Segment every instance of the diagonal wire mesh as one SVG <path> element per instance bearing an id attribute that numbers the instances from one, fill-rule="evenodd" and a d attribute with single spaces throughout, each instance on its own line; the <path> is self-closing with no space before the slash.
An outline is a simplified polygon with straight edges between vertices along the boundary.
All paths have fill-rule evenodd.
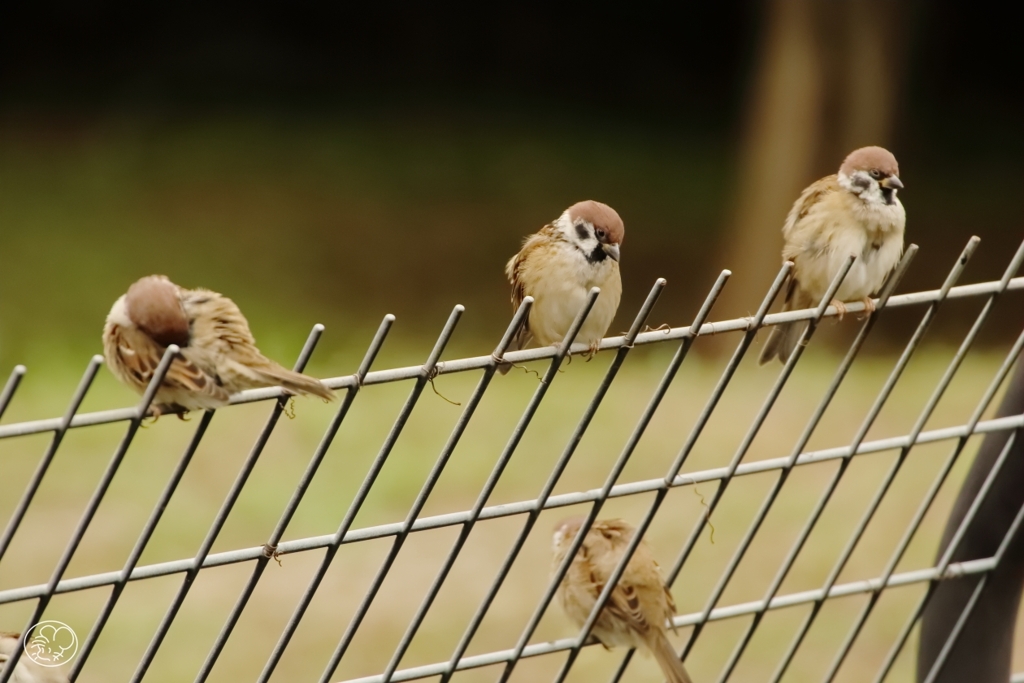
<path id="1" fill-rule="evenodd" d="M 44 618 L 59 618 L 52 603 L 57 595 L 101 592 L 102 601 L 68 672 L 70 679 L 111 680 L 93 666 L 93 654 L 132 583 L 168 577 L 178 582 L 128 681 L 151 679 L 155 662 L 200 576 L 216 567 L 245 565 L 249 572 L 193 678 L 238 680 L 221 659 L 269 573 L 287 555 L 311 557 L 315 566 L 283 627 L 265 652 L 251 653 L 263 662 L 257 681 L 297 680 L 282 663 L 327 582 L 342 548 L 372 543 L 385 548 L 376 567 L 363 572 L 366 585 L 345 627 L 329 649 L 318 680 L 370 683 L 438 678 L 443 682 L 490 666 L 495 680 L 534 679 L 522 670 L 527 662 L 550 658 L 553 681 L 567 681 L 591 644 L 590 630 L 634 549 L 664 513 L 671 491 L 714 486 L 666 572 L 667 584 L 676 588 L 684 571 L 698 560 L 699 546 L 736 481 L 760 475 L 771 482 L 698 609 L 676 616 L 672 625 L 684 629 L 680 657 L 692 658 L 719 621 L 738 624 L 717 669 L 717 681 L 747 680 L 739 671 L 769 617 L 795 607 L 803 614 L 788 645 L 778 651 L 776 668 L 757 679 L 779 681 L 789 674 L 820 620 L 829 620 L 827 607 L 853 595 L 864 599 L 819 677 L 829 682 L 841 677 L 880 600 L 905 586 L 924 589 L 879 662 L 875 681 L 885 681 L 907 646 L 936 584 L 959 576 L 979 575 L 978 592 L 1024 521 L 1023 508 L 992 558 L 952 562 L 961 534 L 930 567 L 900 570 L 902 563 L 972 436 L 1007 432 L 1011 435 L 988 480 L 994 479 L 1024 421 L 1024 415 L 984 418 L 1024 346 L 1024 329 L 1013 342 L 966 421 L 950 426 L 927 428 L 1003 294 L 1024 289 L 1024 277 L 1015 277 L 1024 259 L 1023 243 L 998 281 L 958 285 L 980 240 L 971 238 L 938 290 L 894 294 L 918 251 L 912 244 L 868 313 L 801 432 L 784 457 L 753 459 L 750 453 L 823 320 L 839 313 L 829 304 L 854 260 L 850 259 L 814 309 L 768 314 L 792 267 L 785 263 L 752 316 L 709 323 L 714 306 L 731 275 L 723 270 L 688 326 L 651 330 L 647 323 L 667 282 L 658 279 L 624 335 L 604 339 L 600 348 L 615 353 L 535 496 L 511 502 L 494 500 L 530 429 L 571 356 L 587 349 L 572 342 L 601 292 L 593 289 L 563 343 L 554 347 L 505 353 L 533 302 L 524 300 L 491 355 L 441 361 L 464 311 L 456 305 L 422 365 L 372 371 L 396 319 L 385 315 L 354 374 L 325 380 L 342 398 L 264 544 L 214 551 L 290 399 L 272 387 L 233 396 L 232 405 L 270 400 L 274 403 L 194 555 L 177 560 L 141 563 L 211 426 L 215 411 L 202 413 L 120 569 L 66 576 L 142 426 L 152 398 L 177 349 L 169 348 L 140 403 L 132 408 L 83 413 L 81 409 L 103 361 L 92 358 L 62 417 L 0 424 L 0 442 L 48 433 L 51 437 L 0 535 L 0 562 L 18 562 L 11 549 L 69 432 L 89 426 L 125 423 L 124 431 L 46 582 L 0 588 L 0 606 L 26 606 L 25 632 Z M 360 395 L 394 383 L 408 383 L 408 393 L 333 534 L 289 538 L 289 529 Z M 439 376 L 475 372 L 480 376 L 401 521 L 360 526 L 358 522 L 399 444 L 416 438 L 405 433 L 424 392 Z M 428 504 L 459 449 L 474 448 L 472 427 L 502 360 L 519 364 L 543 360 L 548 364 L 468 509 L 425 515 Z M 619 499 L 644 500 L 635 535 L 583 628 L 572 638 L 538 640 L 559 584 L 587 529 Z M 808 321 L 799 346 L 780 370 L 726 465 L 684 472 L 761 328 L 789 321 Z M 580 456 L 580 448 L 634 348 L 667 345 L 675 349 L 599 488 L 585 489 L 564 477 Z M 737 333 L 735 348 L 693 423 L 681 428 L 686 438 L 662 477 L 629 477 L 645 437 L 700 337 Z M 386 662 L 371 676 L 339 678 L 338 669 L 350 657 L 374 607 L 400 588 L 388 582 L 416 534 L 445 528 L 455 534 L 422 593 L 410 593 L 414 606 Z M 919 321 L 849 443 L 808 451 L 877 322 L 894 309 L 908 317 L 921 310 Z M 943 306 L 954 299 L 984 302 L 908 432 L 897 436 L 868 439 Z M 483 627 L 500 612 L 499 599 L 533 538 L 549 534 L 538 522 L 547 510 L 585 505 L 585 520 L 564 561 L 553 569 L 521 629 L 510 623 L 502 631 L 503 647 L 481 646 Z M 480 536 L 502 520 L 517 523 L 506 551 L 450 651 L 435 651 L 427 663 L 413 663 L 413 644 L 430 631 L 430 618 L 446 607 L 441 595 L 452 587 L 454 568 Z M 896 453 L 819 588 L 783 592 L 850 471 L 869 454 Z M 759 568 L 770 579 L 761 599 L 723 604 L 779 501 L 793 488 L 794 472 L 823 463 L 836 465 L 778 567 Z M 880 572 L 866 579 L 849 579 L 850 562 L 893 493 L 893 486 L 915 446 L 953 442 Z M 27 368 L 15 366 L 0 394 L 0 419 L 16 398 Z M 294 366 L 299 372 L 306 366 L 324 330 L 315 325 Z M 606 668 L 609 681 L 630 677 L 633 651 Z M 0 683 L 11 680 L 22 652 L 18 649 L 0 670 Z M 1001 313 L 1024 326 L 1019 307 Z M 850 315 L 866 311 L 862 302 L 846 306 Z M 929 679 L 933 680 L 944 662 L 940 656 Z M 954 629 L 945 651 L 951 648 L 960 629 Z M 959 527 L 966 530 L 977 504 Z"/>

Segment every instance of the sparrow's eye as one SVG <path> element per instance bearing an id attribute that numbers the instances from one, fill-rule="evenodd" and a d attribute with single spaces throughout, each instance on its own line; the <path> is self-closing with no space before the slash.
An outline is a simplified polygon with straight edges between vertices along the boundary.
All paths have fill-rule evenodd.
<path id="1" fill-rule="evenodd" d="M 597 228 L 596 227 L 595 232 L 596 237 L 600 240 L 604 239 L 606 235 L 606 231 L 602 228 Z"/>
<path id="2" fill-rule="evenodd" d="M 877 169 L 874 169 L 870 171 L 870 173 L 871 177 L 875 179 L 879 179 L 883 176 L 882 172 Z"/>

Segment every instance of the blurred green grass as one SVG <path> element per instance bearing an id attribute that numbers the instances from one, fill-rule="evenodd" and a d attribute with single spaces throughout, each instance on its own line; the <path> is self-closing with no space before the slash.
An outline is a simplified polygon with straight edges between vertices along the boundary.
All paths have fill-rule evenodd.
<path id="1" fill-rule="evenodd" d="M 711 259 L 728 206 L 729 150 L 720 137 L 687 135 L 672 129 L 516 112 L 472 114 L 297 116 L 271 112 L 195 117 L 168 115 L 41 118 L 3 114 L 0 143 L 0 372 L 24 362 L 30 371 L 4 422 L 60 415 L 99 336 L 108 307 L 133 279 L 164 271 L 183 285 L 217 288 L 238 301 L 265 353 L 288 364 L 314 321 L 328 326 L 308 371 L 320 377 L 351 373 L 384 312 L 399 316 L 376 368 L 419 364 L 453 304 L 468 306 L 444 358 L 488 353 L 508 322 L 508 290 L 500 267 L 527 235 L 579 197 L 599 197 L 619 209 L 629 227 L 623 266 L 626 292 L 617 332 L 658 275 L 671 280 L 651 323 L 687 324 L 720 264 Z M 0 589 L 45 582 L 124 429 L 120 423 L 70 433 L 0 571 Z M 66 576 L 119 569 L 197 422 L 165 419 L 141 431 Z M 195 553 L 269 410 L 265 402 L 219 412 L 141 562 L 182 559 Z M 409 390 L 404 382 L 363 390 L 285 537 L 333 534 Z M 259 546 L 266 540 L 333 412 L 317 401 L 298 401 L 296 419 L 281 421 L 213 551 Z M 441 529 L 411 536 L 335 678 L 339 680 L 381 671 L 457 533 Z M 342 548 L 280 667 L 282 680 L 316 679 L 391 544 L 384 539 Z M 452 650 L 521 525 L 521 517 L 489 521 L 474 532 L 402 666 L 438 661 Z M 496 380 L 423 511 L 426 516 L 469 508 L 537 382 L 518 372 Z M 490 501 L 496 503 L 534 498 L 568 438 L 609 356 L 588 363 L 577 360 L 559 377 Z M 599 487 L 668 361 L 669 349 L 635 349 L 555 492 Z M 286 556 L 268 568 L 211 680 L 251 680 L 257 674 L 323 553 Z M 460 411 L 427 390 L 358 518 L 356 527 L 402 520 Z M 660 478 L 675 456 L 720 374 L 729 337 L 700 340 L 621 480 Z M 235 564 L 202 572 L 146 680 L 179 681 L 193 678 L 250 570 Z M 836 464 L 824 463 L 795 471 L 721 603 L 759 599 Z M 181 579 L 172 576 L 129 585 L 81 681 L 127 680 Z M 785 593 L 818 587 L 895 454 L 883 453 L 856 460 L 783 588 Z M 705 533 L 674 590 L 681 612 L 699 611 L 775 475 L 736 479 L 714 516 L 715 544 Z M 787 455 L 838 361 L 827 352 L 829 340 L 849 340 L 850 324 L 824 325 L 746 457 L 750 460 Z M 544 512 L 469 653 L 512 646 L 545 585 L 550 529 L 577 509 Z M 867 578 L 879 572 L 950 444 L 917 447 L 840 580 Z M 916 357 L 868 438 L 906 433 L 953 352 L 940 341 L 963 333 L 980 302 L 947 302 L 927 345 Z M 884 353 L 916 315 L 886 314 L 808 448 L 847 443 L 894 361 Z M 683 470 L 722 466 L 730 459 L 776 375 L 746 360 Z M 937 286 L 962 243 L 964 218 L 936 199 L 953 195 L 926 168 L 917 170 L 915 225 L 956 232 L 955 239 L 929 239 L 912 274 L 922 286 Z M 943 400 L 928 427 L 958 424 L 967 417 L 1000 359 L 996 315 Z M 839 680 L 859 681 L 872 674 L 921 588 L 887 592 Z M 819 680 L 864 597 L 827 604 L 791 670 L 790 681 Z M 668 566 L 703 510 L 691 486 L 672 490 L 650 533 L 656 555 Z M 49 440 L 42 435 L 0 441 L 0 518 L 8 517 Z M 735 678 L 763 680 L 807 610 L 797 607 L 766 616 Z M 929 565 L 947 509 L 977 443 L 972 441 L 899 570 Z M 688 664 L 698 681 L 716 676 L 746 621 L 709 624 Z M 107 594 L 107 589 L 57 596 L 47 614 L 86 632 Z M 96 410 L 129 405 L 135 398 L 103 369 L 83 409 Z M 588 647 L 570 680 L 604 679 L 618 656 Z M 457 401 L 470 395 L 476 373 L 439 377 L 438 390 Z M 651 498 L 640 496 L 608 502 L 604 515 L 639 519 Z M 551 678 L 559 656 L 520 663 L 515 680 Z M 19 628 L 32 612 L 28 603 L 0 606 L 0 628 Z M 536 640 L 569 636 L 573 630 L 556 610 L 542 622 Z M 626 680 L 649 680 L 657 675 L 653 661 L 639 658 Z M 462 681 L 493 680 L 494 669 L 459 674 Z M 892 680 L 908 680 L 912 658 L 906 654 Z M 999 274 L 973 264 L 968 280 Z"/>
<path id="2" fill-rule="evenodd" d="M 729 236 L 738 149 L 723 131 L 679 125 L 673 117 L 609 120 L 592 111 L 554 112 L 538 107 L 421 107 L 408 111 L 391 104 L 306 113 L 269 108 L 197 113 L 176 110 L 67 112 L 4 109 L 0 123 L 0 370 L 23 362 L 36 367 L 96 352 L 103 319 L 113 301 L 137 278 L 157 271 L 188 287 L 208 286 L 233 298 L 248 317 L 258 340 L 269 355 L 282 356 L 301 342 L 313 321 L 327 325 L 331 358 L 361 346 L 385 313 L 394 313 L 406 340 L 432 336 L 456 302 L 468 307 L 453 352 L 497 341 L 511 313 L 503 265 L 525 237 L 579 198 L 599 198 L 617 208 L 628 226 L 623 259 L 624 297 L 616 329 L 624 329 L 657 276 L 670 281 L 656 311 L 661 321 L 686 324 L 721 268 L 732 266 Z M 1020 207 L 1012 201 L 1015 172 L 978 161 L 985 214 L 952 190 L 939 162 L 915 167 L 908 240 L 920 243 L 923 251 L 904 282 L 904 291 L 938 287 L 972 230 L 984 238 L 964 280 L 997 279 L 1018 242 Z M 757 303 L 726 288 L 717 310 L 728 317 L 748 314 Z M 1016 331 L 1007 318 L 989 322 L 999 333 L 980 342 L 1002 344 Z M 957 343 L 944 314 L 932 334 Z M 782 215 L 765 218 L 765 230 L 778 231 Z"/>
<path id="3" fill-rule="evenodd" d="M 624 264 L 628 308 L 638 305 L 657 276 L 671 277 L 676 286 L 662 304 L 673 307 L 704 295 L 706 262 L 724 206 L 728 152 L 719 143 L 671 130 L 637 125 L 606 126 L 591 117 L 561 118 L 526 112 L 471 113 L 442 110 L 411 117 L 374 111 L 326 115 L 267 112 L 201 117 L 163 115 L 67 117 L 3 114 L 0 125 L 0 367 L 49 357 L 55 352 L 89 352 L 112 302 L 137 278 L 157 271 L 188 287 L 204 286 L 232 296 L 249 317 L 258 339 L 293 343 L 312 321 L 322 322 L 345 342 L 374 327 L 385 312 L 395 313 L 406 327 L 429 335 L 456 302 L 472 310 L 462 328 L 473 336 L 498 337 L 509 315 L 508 288 L 502 267 L 522 241 L 576 200 L 596 197 L 618 208 L 629 227 Z"/>
<path id="4" fill-rule="evenodd" d="M 126 425 L 113 424 L 69 432 L 0 571 L 0 589 L 45 582 Z M 119 570 L 197 422 L 187 422 L 164 418 L 140 431 L 66 576 Z M 219 411 L 144 554 L 142 564 L 190 557 L 201 542 L 271 406 L 262 402 Z M 363 388 L 286 534 L 287 539 L 334 532 L 412 385 L 403 382 Z M 281 419 L 213 551 L 259 546 L 266 540 L 332 414 L 333 406 L 300 399 L 295 420 Z M 383 668 L 456 537 L 456 528 L 413 533 L 390 573 L 333 680 L 374 674 Z M 393 541 L 385 539 L 342 547 L 277 672 L 281 680 L 314 680 L 320 672 Z M 471 537 L 401 666 L 446 660 L 525 519 L 514 517 L 480 523 Z M 537 383 L 535 378 L 519 371 L 495 380 L 423 510 L 425 516 L 470 508 Z M 606 352 L 589 364 L 577 359 L 558 376 L 489 503 L 535 498 L 611 358 Z M 634 349 L 558 485 L 555 493 L 598 487 L 627 439 L 673 351 L 668 344 Z M 321 558 L 320 551 L 283 556 L 281 566 L 270 563 L 210 681 L 251 680 L 257 675 Z M 461 411 L 432 394 L 428 386 L 358 517 L 355 528 L 402 520 Z M 198 668 L 251 570 L 247 564 L 202 571 L 147 676 L 154 683 L 190 680 Z M 795 470 L 719 604 L 726 605 L 760 598 L 837 464 L 832 461 Z M 716 383 L 726 359 L 695 355 L 686 362 L 620 480 L 626 482 L 663 476 Z M 714 514 L 714 544 L 706 530 L 673 589 L 681 614 L 700 610 L 777 473 L 736 478 Z M 786 593 L 819 587 L 896 453 L 887 452 L 856 459 L 781 590 Z M 124 680 L 129 676 L 181 581 L 180 575 L 130 583 L 80 681 Z M 585 511 L 578 507 L 544 512 L 472 645 L 469 654 L 512 647 L 546 584 L 551 530 L 558 519 Z M 915 448 L 839 580 L 865 579 L 879 573 L 952 444 L 945 442 Z M 752 355 L 745 360 L 684 467 L 686 472 L 721 466 L 730 460 L 777 374 L 757 367 Z M 786 456 L 820 397 L 839 359 L 813 348 L 807 352 L 744 460 Z M 813 449 L 848 443 L 894 361 L 870 354 L 858 360 L 808 446 Z M 954 350 L 933 345 L 919 352 L 867 438 L 901 435 L 910 428 Z M 856 682 L 872 675 L 922 589 L 921 585 L 886 592 L 838 679 Z M 857 595 L 827 604 L 785 680 L 819 680 L 865 598 Z M 650 531 L 650 541 L 663 566 L 669 566 L 704 509 L 692 486 L 671 490 Z M 968 417 L 1001 359 L 991 351 L 970 355 L 926 428 L 959 424 Z M 802 606 L 768 614 L 736 673 L 737 680 L 764 680 L 807 612 Z M 4 422 L 58 415 L 75 382 L 73 365 L 49 366 L 45 377 L 29 374 Z M 969 445 L 899 567 L 899 572 L 930 565 L 943 521 L 978 441 Z M 0 516 L 8 516 L 49 439 L 48 434 L 0 441 L 5 487 Z M 748 621 L 737 619 L 709 624 L 687 663 L 696 680 L 709 680 L 719 670 Z M 56 596 L 46 613 L 86 634 L 109 589 Z M 127 405 L 134 397 L 103 369 L 82 409 L 95 410 Z M 605 678 L 619 655 L 587 647 L 569 680 Z M 650 495 L 609 500 L 602 515 L 638 520 L 651 503 Z M 478 372 L 438 377 L 437 390 L 458 402 L 469 396 Z M 513 679 L 526 682 L 552 677 L 561 656 L 523 661 Z M 555 608 L 544 619 L 534 641 L 570 636 L 574 630 Z M 31 602 L 0 605 L 0 624 L 15 629 L 31 615 Z M 625 680 L 650 680 L 658 675 L 652 659 L 638 658 Z M 900 660 L 893 681 L 910 679 L 912 645 Z M 493 680 L 494 668 L 460 673 L 461 681 Z M 347 372 L 357 359 L 345 357 L 332 374 Z M 698 488 L 706 498 L 715 488 L 705 483 Z"/>

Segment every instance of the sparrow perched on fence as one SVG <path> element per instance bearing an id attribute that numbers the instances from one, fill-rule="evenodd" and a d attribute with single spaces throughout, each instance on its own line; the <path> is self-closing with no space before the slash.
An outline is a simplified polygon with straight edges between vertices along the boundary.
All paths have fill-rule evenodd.
<path id="1" fill-rule="evenodd" d="M 592 635 L 607 648 L 617 646 L 634 648 L 643 646 L 652 653 L 669 683 L 692 683 L 666 633 L 666 622 L 676 614 L 674 601 L 662 578 L 659 567 L 645 542 L 640 542 L 593 626 Z M 619 519 L 594 521 L 556 592 L 566 614 L 581 628 L 636 531 L 632 526 Z M 553 568 L 560 565 L 582 524 L 583 519 L 571 519 L 562 522 L 556 529 L 553 540 L 554 553 Z"/>
<path id="2" fill-rule="evenodd" d="M 68 677 L 63 666 L 44 666 L 31 659 L 24 651 L 20 657 L 11 678 L 9 679 L 10 683 L 68 683 Z M 8 661 L 20 646 L 20 634 L 0 632 L 0 674 L 4 671 Z"/>
<path id="3" fill-rule="evenodd" d="M 142 394 L 154 374 L 167 347 L 176 343 L 180 348 L 154 398 L 153 414 L 158 415 L 164 412 L 212 409 L 228 404 L 230 395 L 247 389 L 280 385 L 289 393 L 315 395 L 332 401 L 334 392 L 314 378 L 289 370 L 266 358 L 258 350 L 245 318 L 233 301 L 218 293 L 203 289 L 190 290 L 179 287 L 160 274 L 138 279 L 114 304 L 107 318 L 103 334 L 104 356 L 109 367 L 118 379 Z"/>
<path id="4" fill-rule="evenodd" d="M 857 257 L 833 299 L 841 320 L 845 310 L 842 301 L 863 300 L 868 311 L 875 310 L 870 296 L 878 291 L 901 258 L 906 217 L 904 207 L 895 195 L 902 188 L 896 158 L 884 148 L 872 146 L 855 150 L 846 157 L 837 174 L 820 179 L 806 188 L 792 208 L 782 229 L 784 238 L 783 259 L 794 262 L 783 310 L 805 309 L 818 303 L 850 255 Z M 785 364 L 795 348 L 806 322 L 792 322 L 778 325 L 773 329 L 759 359 L 761 365 L 777 357 Z"/>
<path id="5" fill-rule="evenodd" d="M 565 210 L 558 219 L 524 240 L 523 248 L 506 265 L 506 273 L 512 285 L 512 310 L 517 310 L 526 295 L 535 298 L 528 318 L 507 350 L 524 349 L 533 339 L 541 347 L 560 343 L 583 306 L 592 287 L 601 287 L 601 293 L 574 340 L 589 345 L 592 358 L 617 311 L 621 295 L 619 267 L 620 248 L 624 235 L 624 225 L 618 214 L 610 207 L 602 203 L 588 200 L 577 203 Z M 502 373 L 507 373 L 511 366 L 505 363 L 499 367 Z"/>

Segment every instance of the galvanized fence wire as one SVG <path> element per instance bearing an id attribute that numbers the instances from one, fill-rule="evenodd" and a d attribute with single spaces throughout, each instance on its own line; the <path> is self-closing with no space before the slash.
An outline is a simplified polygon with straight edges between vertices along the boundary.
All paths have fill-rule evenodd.
<path id="1" fill-rule="evenodd" d="M 1024 277 L 1014 277 L 1024 260 L 1023 243 L 998 282 L 956 285 L 979 241 L 972 237 L 938 290 L 898 295 L 893 293 L 918 251 L 912 244 L 866 317 L 814 412 L 787 457 L 742 462 L 823 318 L 839 313 L 830 303 L 854 260 L 849 259 L 815 309 L 768 314 L 793 266 L 784 263 L 753 317 L 709 323 L 710 314 L 731 273 L 722 271 L 689 327 L 645 331 L 649 316 L 666 284 L 658 279 L 625 335 L 603 339 L 602 350 L 616 350 L 603 378 L 536 497 L 515 503 L 487 505 L 568 354 L 587 350 L 572 342 L 601 292 L 593 289 L 564 341 L 556 347 L 505 353 L 533 304 L 527 296 L 491 355 L 440 361 L 464 310 L 456 305 L 422 366 L 371 371 L 395 319 L 385 315 L 355 373 L 324 381 L 342 394 L 338 408 L 264 546 L 211 552 L 289 400 L 278 388 L 247 391 L 233 397 L 232 404 L 272 399 L 276 402 L 194 557 L 140 566 L 139 561 L 216 413 L 204 412 L 121 570 L 72 578 L 64 576 L 145 416 L 177 348 L 169 348 L 141 401 L 136 407 L 83 414 L 79 411 L 103 360 L 92 358 L 62 417 L 0 425 L 0 440 L 39 432 L 53 435 L 0 537 L 0 562 L 4 557 L 69 429 L 126 421 L 128 425 L 47 583 L 0 590 L 0 604 L 36 600 L 27 628 L 41 620 L 54 595 L 109 586 L 110 591 L 69 672 L 72 681 L 81 673 L 128 582 L 182 573 L 182 581 L 130 679 L 142 682 L 199 573 L 210 567 L 252 562 L 251 572 L 194 680 L 208 680 L 269 563 L 284 554 L 317 550 L 326 551 L 257 679 L 262 682 L 271 678 L 342 545 L 390 537 L 391 546 L 322 672 L 320 683 L 331 681 L 411 533 L 454 526 L 460 530 L 383 671 L 358 683 L 416 680 L 435 676 L 447 682 L 460 670 L 500 664 L 499 681 L 507 681 L 522 658 L 562 652 L 564 659 L 554 681 L 565 681 L 612 589 L 671 489 L 707 482 L 717 485 L 666 576 L 673 585 L 734 478 L 775 471 L 777 476 L 700 612 L 675 617 L 676 627 L 692 627 L 680 656 L 686 659 L 710 621 L 746 617 L 749 621 L 717 680 L 729 681 L 767 612 L 801 604 L 810 608 L 770 680 L 782 679 L 827 600 L 864 593 L 868 597 L 823 679 L 833 681 L 885 589 L 924 583 L 926 590 L 896 638 L 875 679 L 883 682 L 900 655 L 938 582 L 968 574 L 982 577 L 927 680 L 935 679 L 991 572 L 1024 520 L 1023 507 L 994 557 L 955 563 L 950 560 L 1024 421 L 1024 416 L 981 419 L 1024 347 L 1024 330 L 1016 339 L 965 425 L 924 429 L 1000 297 L 1006 291 L 1024 289 Z M 287 529 L 358 394 L 370 385 L 411 380 L 407 398 L 334 534 L 285 541 Z M 355 529 L 354 523 L 426 387 L 437 375 L 480 370 L 481 376 L 403 521 Z M 422 517 L 423 509 L 465 433 L 501 362 L 520 362 L 551 360 L 470 510 Z M 610 498 L 654 494 L 633 538 L 582 629 L 575 637 L 539 643 L 532 640 L 582 539 Z M 600 489 L 553 493 L 631 350 L 639 345 L 673 343 L 679 345 Z M 586 520 L 516 641 L 509 649 L 470 656 L 466 653 L 544 510 L 589 503 Z M 490 585 L 450 656 L 433 664 L 400 667 L 474 529 L 481 521 L 519 516 L 523 523 Z M 761 327 L 806 319 L 802 340 L 781 370 L 727 466 L 680 474 Z M 619 480 L 696 340 L 703 335 L 741 332 L 738 343 L 677 456 L 662 479 L 623 482 Z M 889 309 L 924 304 L 924 313 L 850 444 L 818 451 L 805 450 L 877 320 Z M 795 468 L 838 459 L 838 466 L 760 601 L 720 607 L 720 600 Z M 855 457 L 893 449 L 899 451 L 821 589 L 780 595 L 779 591 Z M 988 297 L 909 433 L 867 442 L 867 436 L 945 300 Z M 1011 431 L 1007 444 L 950 545 L 932 568 L 895 571 L 971 435 Z M 879 577 L 839 584 L 839 578 L 915 444 L 955 442 Z M 0 419 L 14 398 L 27 369 L 17 365 L 0 392 Z M 301 372 L 314 351 L 324 327 L 315 325 L 294 367 Z M 620 681 L 634 654 L 626 652 L 610 680 Z M 17 650 L 0 675 L 0 683 L 9 681 L 21 652 Z M 863 303 L 848 304 L 849 314 L 865 311 Z"/>

